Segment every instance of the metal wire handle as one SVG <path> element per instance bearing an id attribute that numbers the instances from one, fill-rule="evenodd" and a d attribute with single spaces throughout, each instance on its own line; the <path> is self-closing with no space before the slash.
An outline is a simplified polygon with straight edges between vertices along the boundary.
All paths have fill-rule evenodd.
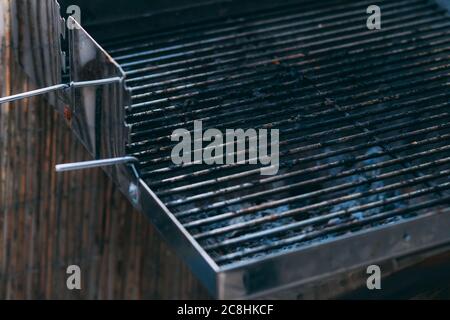
<path id="1" fill-rule="evenodd" d="M 95 168 L 124 164 L 135 163 L 139 162 L 137 158 L 127 156 L 129 157 L 124 157 L 108 159 L 89 161 L 56 165 L 56 172 L 61 172 L 74 171 Z"/>
<path id="2" fill-rule="evenodd" d="M 56 91 L 65 90 L 72 88 L 80 88 L 94 86 L 98 86 L 105 85 L 122 81 L 122 78 L 118 77 L 109 78 L 97 80 L 77 82 L 72 82 L 68 84 L 61 84 L 47 87 L 14 95 L 0 98 L 0 105 L 7 103 L 32 97 L 45 94 Z"/>
<path id="3" fill-rule="evenodd" d="M 74 88 L 79 88 L 105 85 L 122 81 L 122 78 L 118 77 L 114 77 L 112 78 L 108 78 L 90 81 L 74 82 L 67 84 L 61 84 L 47 87 L 18 94 L 0 98 L 0 105 L 32 97 L 46 94 L 52 92 Z M 82 162 L 56 165 L 56 172 L 63 172 L 81 170 L 122 164 L 137 163 L 138 159 L 134 157 L 122 157 L 118 158 L 115 158 Z"/>

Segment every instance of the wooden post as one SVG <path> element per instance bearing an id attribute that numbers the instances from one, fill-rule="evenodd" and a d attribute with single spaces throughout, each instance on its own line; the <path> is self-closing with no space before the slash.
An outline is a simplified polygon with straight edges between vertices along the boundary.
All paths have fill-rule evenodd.
<path id="1" fill-rule="evenodd" d="M 57 175 L 53 168 L 58 163 L 87 160 L 89 156 L 82 147 L 73 137 L 64 122 L 41 97 L 0 106 L 0 299 L 189 299 L 208 298 L 207 293 L 186 267 L 168 247 L 144 216 L 134 210 L 101 170 L 95 170 Z M 9 20 L 10 14 L 8 3 L 15 0 L 0 0 L 0 95 L 3 96 L 31 89 L 29 81 L 15 61 L 10 46 Z M 66 286 L 66 270 L 69 265 L 80 265 L 82 273 L 82 291 L 69 291 Z"/>

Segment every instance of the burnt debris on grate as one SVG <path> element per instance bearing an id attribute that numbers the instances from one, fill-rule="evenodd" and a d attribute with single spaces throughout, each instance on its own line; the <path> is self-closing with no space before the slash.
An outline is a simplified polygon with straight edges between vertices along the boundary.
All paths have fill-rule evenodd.
<path id="1" fill-rule="evenodd" d="M 450 21 L 445 12 L 427 0 L 388 1 L 377 1 L 383 11 L 382 31 L 367 30 L 365 10 L 371 1 L 341 1 L 300 3 L 223 21 L 206 21 L 174 31 L 125 38 L 105 43 L 105 47 L 127 72 L 127 86 L 132 89 L 133 103 L 128 109 L 127 121 L 132 130 L 128 153 L 140 159 L 140 171 L 151 187 L 178 219 L 219 265 L 227 265 L 302 247 L 351 233 L 441 210 L 448 207 L 450 192 L 450 117 L 449 113 Z M 280 130 L 280 173 L 275 176 L 261 176 L 259 167 L 243 165 L 173 165 L 170 155 L 174 144 L 170 138 L 173 131 L 180 128 L 193 129 L 194 120 L 203 120 L 204 129 L 275 128 Z"/>

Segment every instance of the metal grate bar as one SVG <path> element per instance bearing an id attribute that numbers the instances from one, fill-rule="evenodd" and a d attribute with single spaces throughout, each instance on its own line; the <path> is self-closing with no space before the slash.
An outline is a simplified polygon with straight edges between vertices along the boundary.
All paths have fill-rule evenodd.
<path id="1" fill-rule="evenodd" d="M 127 109 L 127 121 L 131 131 L 127 154 L 139 159 L 140 174 L 186 229 L 220 266 L 300 248 L 307 245 L 440 210 L 449 203 L 450 145 L 449 83 L 450 69 L 450 21 L 444 11 L 428 0 L 409 1 L 378 1 L 383 11 L 383 29 L 378 31 L 367 30 L 365 10 L 371 1 L 341 1 L 299 3 L 220 21 L 208 21 L 187 26 L 184 30 L 169 30 L 151 35 L 139 35 L 111 42 L 105 46 L 127 73 L 127 83 L 132 93 L 132 104 Z M 173 131 L 182 127 L 194 134 L 193 123 L 198 120 L 204 121 L 203 129 L 280 128 L 280 173 L 275 177 L 261 177 L 259 166 L 229 164 L 210 166 L 196 163 L 174 166 L 170 154 L 175 144 L 170 140 Z"/>

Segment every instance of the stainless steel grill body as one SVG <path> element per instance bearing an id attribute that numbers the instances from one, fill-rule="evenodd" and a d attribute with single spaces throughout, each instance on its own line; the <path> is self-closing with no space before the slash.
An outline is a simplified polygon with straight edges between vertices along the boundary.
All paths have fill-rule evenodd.
<path id="1" fill-rule="evenodd" d="M 256 297 L 295 287 L 325 276 L 443 245 L 449 242 L 450 136 L 449 112 L 450 20 L 445 9 L 433 2 L 422 0 L 377 1 L 382 10 L 382 30 L 367 30 L 366 9 L 372 1 L 331 1 L 284 1 L 249 11 L 251 0 L 238 13 L 236 1 L 219 1 L 194 7 L 187 5 L 168 10 L 169 20 L 183 12 L 217 12 L 217 18 L 194 19 L 187 13 L 184 23 L 163 23 L 166 9 L 152 15 L 129 13 L 142 17 L 138 24 L 143 26 L 154 17 L 160 25 L 111 35 L 106 30 L 111 20 L 105 19 L 102 24 L 86 24 L 104 49 L 103 57 L 111 57 L 109 74 L 123 76 L 125 88 L 116 88 L 123 110 L 114 102 L 113 119 L 107 132 L 117 132 L 113 154 L 139 158 L 139 179 L 132 182 L 140 188 L 139 206 L 184 257 L 214 295 L 220 298 Z M 203 120 L 204 129 L 280 128 L 281 171 L 274 177 L 261 176 L 259 167 L 248 165 L 173 165 L 170 155 L 174 144 L 170 138 L 173 131 L 180 128 L 193 129 L 194 120 Z M 71 75 L 81 75 L 79 38 L 87 37 L 83 30 L 71 31 Z M 115 176 L 128 177 L 119 182 L 126 191 L 132 177 L 125 172 Z M 82 93 L 71 100 L 77 105 L 85 105 Z M 138 2 L 142 13 L 146 4 Z M 211 5 L 218 10 L 207 10 Z"/>

